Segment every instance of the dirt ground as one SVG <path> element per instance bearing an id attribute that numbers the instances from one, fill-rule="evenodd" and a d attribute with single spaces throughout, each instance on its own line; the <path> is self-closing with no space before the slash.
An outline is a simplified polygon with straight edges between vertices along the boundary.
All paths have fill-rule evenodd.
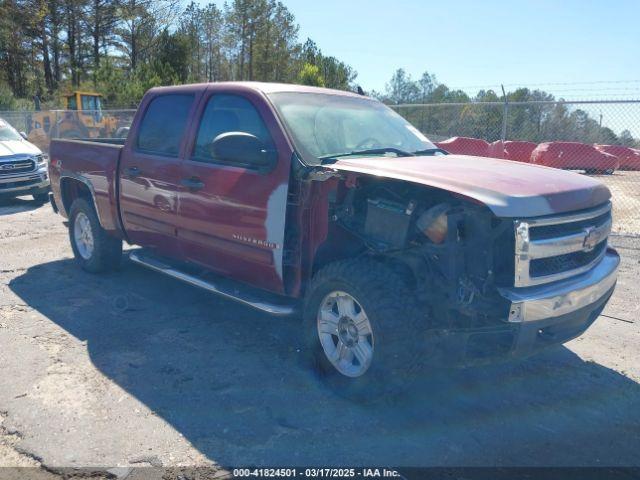
<path id="1" fill-rule="evenodd" d="M 613 202 L 613 216 L 614 220 L 613 231 L 622 234 L 631 234 L 640 235 L 640 171 L 617 171 L 612 175 L 602 175 L 597 177 L 607 185 L 612 192 Z"/>
<path id="2" fill-rule="evenodd" d="M 640 296 L 636 285 L 640 274 L 640 238 L 617 236 L 611 240 L 623 256 L 618 287 L 606 310 L 587 333 L 570 343 L 518 363 L 443 373 L 416 381 L 405 398 L 364 406 L 351 403 L 330 392 L 299 363 L 298 320 L 268 317 L 126 262 L 120 272 L 99 276 L 84 273 L 74 264 L 63 220 L 45 207 L 21 199 L 0 205 L 0 466 L 37 466 L 43 478 L 53 478 L 60 467 L 114 468 L 111 475 L 123 477 L 135 466 L 280 465 L 509 466 L 640 466 Z"/>

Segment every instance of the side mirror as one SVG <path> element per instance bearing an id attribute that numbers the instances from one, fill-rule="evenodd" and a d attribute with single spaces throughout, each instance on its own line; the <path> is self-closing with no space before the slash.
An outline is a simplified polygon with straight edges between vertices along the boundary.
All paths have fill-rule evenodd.
<path id="1" fill-rule="evenodd" d="M 211 152 L 213 157 L 227 163 L 253 168 L 264 171 L 269 170 L 274 167 L 277 160 L 277 155 L 276 150 L 265 145 L 262 141 L 252 134 L 244 132 L 227 132 L 219 135 L 215 138 L 211 144 Z"/>
<path id="2" fill-rule="evenodd" d="M 28 138 L 27 134 L 23 131 L 20 131 L 19 134 L 24 140 L 27 140 Z"/>

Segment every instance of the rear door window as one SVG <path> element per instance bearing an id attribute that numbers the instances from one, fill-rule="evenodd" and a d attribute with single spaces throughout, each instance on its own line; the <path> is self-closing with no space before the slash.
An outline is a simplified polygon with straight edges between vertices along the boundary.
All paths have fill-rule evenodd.
<path id="1" fill-rule="evenodd" d="M 140 124 L 136 146 L 141 152 L 173 157 L 178 157 L 180 146 L 188 122 L 190 110 L 195 96 L 187 94 L 170 94 L 156 97 L 150 103 Z"/>

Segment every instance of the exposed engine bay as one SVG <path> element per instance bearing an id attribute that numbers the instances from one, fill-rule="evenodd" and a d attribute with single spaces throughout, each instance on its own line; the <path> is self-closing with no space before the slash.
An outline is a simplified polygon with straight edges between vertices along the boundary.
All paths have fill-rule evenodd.
<path id="1" fill-rule="evenodd" d="M 497 286 L 513 285 L 513 222 L 509 219 L 498 219 L 486 206 L 442 190 L 426 188 L 416 184 L 360 176 L 348 185 L 342 184 L 331 203 L 330 218 L 336 225 L 348 231 L 362 242 L 364 253 L 376 256 L 404 271 L 413 284 L 418 297 L 431 312 L 430 318 L 438 318 L 439 328 L 445 318 L 449 327 L 493 324 L 508 318 L 508 307 L 497 292 Z"/>

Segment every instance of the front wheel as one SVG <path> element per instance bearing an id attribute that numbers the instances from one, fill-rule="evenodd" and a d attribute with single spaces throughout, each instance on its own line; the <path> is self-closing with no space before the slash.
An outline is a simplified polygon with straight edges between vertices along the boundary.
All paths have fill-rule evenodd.
<path id="1" fill-rule="evenodd" d="M 109 235 L 101 226 L 93 205 L 83 198 L 78 198 L 73 203 L 70 209 L 69 220 L 69 232 L 72 249 L 76 260 L 84 270 L 93 273 L 98 273 L 112 270 L 118 267 L 121 261 L 122 251 L 122 241 Z"/>
<path id="2" fill-rule="evenodd" d="M 337 262 L 327 265 L 315 275 L 307 292 L 303 320 L 304 326 L 306 358 L 322 380 L 339 394 L 355 400 L 369 402 L 387 395 L 401 392 L 408 384 L 420 362 L 422 340 L 426 327 L 426 319 L 417 306 L 414 294 L 403 277 L 391 268 L 375 260 L 361 259 Z"/>

